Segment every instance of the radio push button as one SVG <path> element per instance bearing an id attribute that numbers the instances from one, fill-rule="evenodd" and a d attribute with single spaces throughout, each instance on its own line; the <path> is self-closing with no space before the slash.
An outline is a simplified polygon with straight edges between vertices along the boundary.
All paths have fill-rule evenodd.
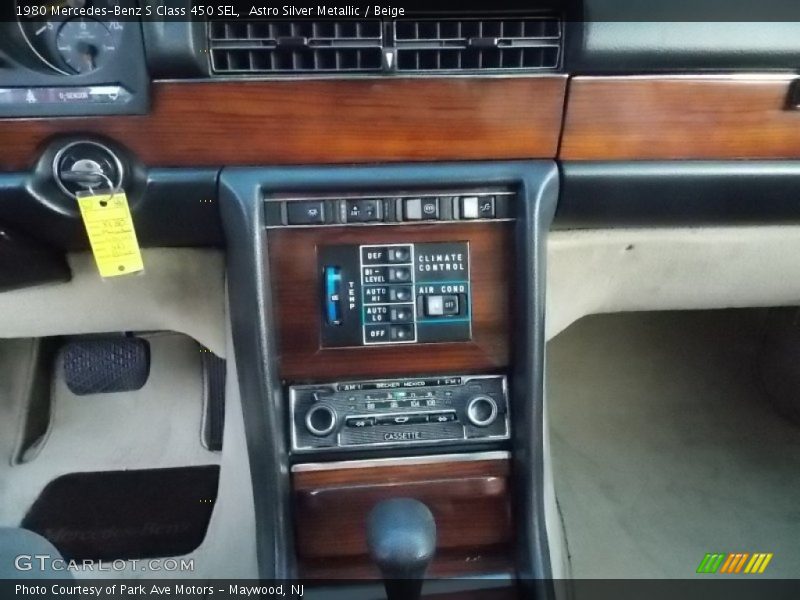
<path id="1" fill-rule="evenodd" d="M 376 425 L 402 425 L 426 423 L 429 421 L 427 414 L 409 414 L 407 415 L 397 415 L 381 416 L 376 418 Z"/>
<path id="2" fill-rule="evenodd" d="M 448 412 L 446 413 L 436 413 L 428 415 L 428 422 L 433 423 L 443 423 L 456 421 L 456 414 L 453 412 Z"/>
<path id="3" fill-rule="evenodd" d="M 356 428 L 364 428 L 373 426 L 375 423 L 375 419 L 371 417 L 360 417 L 356 418 L 346 418 L 346 426 Z"/>

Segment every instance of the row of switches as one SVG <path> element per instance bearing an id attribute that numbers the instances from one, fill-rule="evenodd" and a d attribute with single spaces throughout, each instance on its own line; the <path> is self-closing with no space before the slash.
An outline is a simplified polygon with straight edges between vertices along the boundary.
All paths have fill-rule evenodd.
<path id="1" fill-rule="evenodd" d="M 321 201 L 296 201 L 287 203 L 287 220 L 290 225 L 317 225 L 325 223 L 325 203 Z M 465 196 L 452 198 L 458 205 L 459 211 L 454 210 L 453 214 L 459 213 L 462 220 L 483 219 L 495 218 L 494 196 Z M 446 198 L 429 197 L 427 198 L 408 198 L 404 200 L 403 213 L 405 221 L 438 220 L 440 216 L 440 201 Z M 378 222 L 383 220 L 382 202 L 378 199 L 347 200 L 347 223 L 357 223 Z"/>
<path id="2" fill-rule="evenodd" d="M 304 199 L 266 202 L 267 226 L 285 225 L 302 226 L 390 223 L 423 223 L 429 221 L 452 221 L 504 219 L 509 217 L 511 194 L 498 192 L 455 195 L 429 195 L 394 197 L 368 197 L 327 199 Z"/>

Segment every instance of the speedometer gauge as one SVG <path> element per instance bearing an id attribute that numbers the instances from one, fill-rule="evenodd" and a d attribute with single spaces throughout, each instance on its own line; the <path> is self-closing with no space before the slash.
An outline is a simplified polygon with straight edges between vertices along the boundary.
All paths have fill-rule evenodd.
<path id="1" fill-rule="evenodd" d="M 55 65 L 54 46 L 58 23 L 49 17 L 49 13 L 45 10 L 49 7 L 43 7 L 35 4 L 36 0 L 17 0 L 17 7 L 18 23 L 22 34 L 29 47 L 40 61 L 52 69 L 66 74 L 66 70 Z"/>
<path id="2" fill-rule="evenodd" d="M 28 45 L 41 62 L 51 69 L 64 74 L 84 74 L 102 67 L 118 49 L 124 24 L 118 21 L 101 21 L 88 16 L 80 16 L 84 9 L 101 8 L 112 0 L 56 0 L 50 4 L 41 5 L 41 0 L 17 0 L 17 12 L 20 29 Z"/>
<path id="3" fill-rule="evenodd" d="M 56 40 L 56 46 L 60 56 L 64 63 L 77 73 L 84 73 L 92 71 L 101 66 L 107 60 L 109 56 L 117 51 L 117 44 L 114 36 L 107 25 L 99 21 L 89 18 L 78 18 L 65 22 L 59 29 Z"/>

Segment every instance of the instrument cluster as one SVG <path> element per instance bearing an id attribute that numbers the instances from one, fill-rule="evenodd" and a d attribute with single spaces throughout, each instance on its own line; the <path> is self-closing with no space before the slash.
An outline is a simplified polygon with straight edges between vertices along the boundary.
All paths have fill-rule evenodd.
<path id="1" fill-rule="evenodd" d="M 17 0 L 15 10 L 17 24 L 26 44 L 45 69 L 66 75 L 77 75 L 90 73 L 110 62 L 119 51 L 123 32 L 128 23 L 115 19 L 122 3 L 109 0 L 62 0 L 43 5 L 40 0 Z"/>

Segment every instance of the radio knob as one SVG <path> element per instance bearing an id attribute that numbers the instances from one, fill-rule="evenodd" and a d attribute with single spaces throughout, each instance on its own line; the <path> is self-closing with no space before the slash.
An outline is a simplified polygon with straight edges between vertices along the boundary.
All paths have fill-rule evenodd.
<path id="1" fill-rule="evenodd" d="M 306 415 L 305 420 L 306 427 L 311 434 L 320 437 L 326 436 L 333 432 L 337 423 L 337 416 L 335 410 L 327 405 L 319 404 L 312 407 Z"/>
<path id="2" fill-rule="evenodd" d="M 475 426 L 482 427 L 486 427 L 490 425 L 496 420 L 498 412 L 497 402 L 490 397 L 483 395 L 472 397 L 467 406 L 467 419 Z"/>

